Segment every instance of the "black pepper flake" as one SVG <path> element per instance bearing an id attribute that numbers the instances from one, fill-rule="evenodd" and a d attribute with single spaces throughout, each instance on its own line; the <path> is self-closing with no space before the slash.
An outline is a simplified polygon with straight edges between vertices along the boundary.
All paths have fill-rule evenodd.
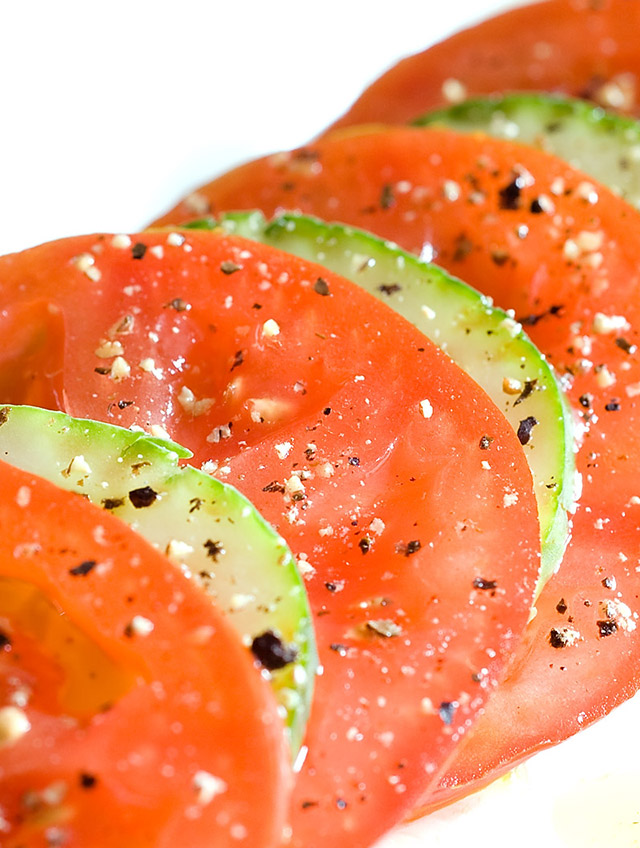
<path id="1" fill-rule="evenodd" d="M 325 581 L 325 587 L 328 591 L 333 593 L 338 591 L 340 587 L 337 583 L 329 581 Z"/>
<path id="2" fill-rule="evenodd" d="M 473 581 L 473 587 L 477 589 L 484 590 L 495 590 L 498 584 L 496 580 L 489 580 L 480 577 L 476 577 Z"/>
<path id="3" fill-rule="evenodd" d="M 6 423 L 8 419 L 10 411 L 10 408 L 6 407 L 2 407 L 0 410 L 0 426 Z"/>
<path id="4" fill-rule="evenodd" d="M 262 309 L 263 307 L 263 305 L 257 302 L 252 304 L 252 308 L 258 310 Z"/>
<path id="5" fill-rule="evenodd" d="M 331 413 L 331 407 L 325 407 L 323 410 L 323 414 L 326 415 L 332 414 Z"/>
<path id="6" fill-rule="evenodd" d="M 490 449 L 491 444 L 493 440 L 493 438 L 484 434 L 480 439 L 479 446 L 481 450 L 486 450 Z"/>
<path id="7" fill-rule="evenodd" d="M 562 649 L 572 644 L 572 637 L 570 634 L 570 629 L 565 627 L 560 627 L 558 628 L 552 628 L 549 634 L 549 644 L 555 649 Z"/>
<path id="8" fill-rule="evenodd" d="M 318 277 L 314 285 L 314 291 L 318 294 L 322 296 L 330 296 L 330 290 L 328 282 L 322 277 Z"/>
<path id="9" fill-rule="evenodd" d="M 382 209 L 388 209 L 394 206 L 396 201 L 394 192 L 392 184 L 385 184 L 382 188 L 380 196 L 380 205 Z"/>
<path id="10" fill-rule="evenodd" d="M 533 416 L 528 416 L 527 418 L 520 421 L 517 434 L 519 440 L 522 445 L 529 443 L 533 429 L 538 423 L 537 419 Z"/>
<path id="11" fill-rule="evenodd" d="M 211 558 L 215 561 L 217 561 L 219 556 L 224 554 L 225 550 L 223 546 L 220 541 L 215 541 L 208 539 L 203 545 L 207 552 L 207 556 Z"/>
<path id="12" fill-rule="evenodd" d="M 391 283 L 387 284 L 382 284 L 378 286 L 378 290 L 384 294 L 390 296 L 397 292 L 401 291 L 402 287 L 396 283 Z"/>
<path id="13" fill-rule="evenodd" d="M 112 510 L 124 505 L 125 501 L 124 498 L 104 498 L 101 502 L 103 508 L 107 510 Z"/>
<path id="14" fill-rule="evenodd" d="M 491 249 L 490 253 L 492 261 L 499 267 L 500 267 L 506 264 L 510 257 L 509 252 L 505 249 L 496 247 Z"/>
<path id="15" fill-rule="evenodd" d="M 616 345 L 622 350 L 626 353 L 630 355 L 634 354 L 637 350 L 637 346 L 631 343 L 622 337 L 615 338 Z"/>
<path id="16" fill-rule="evenodd" d="M 165 303 L 165 308 L 171 308 L 178 312 L 182 312 L 191 310 L 191 304 L 187 302 L 183 299 L 179 297 L 176 297 L 166 304 Z"/>
<path id="17" fill-rule="evenodd" d="M 347 646 L 341 643 L 331 643 L 329 647 L 333 651 L 337 653 L 342 657 L 346 656 L 348 651 Z"/>
<path id="18" fill-rule="evenodd" d="M 521 192 L 525 182 L 521 176 L 517 176 L 507 185 L 499 190 L 499 205 L 502 210 L 516 210 L 520 208 Z"/>
<path id="19" fill-rule="evenodd" d="M 244 353 L 241 349 L 235 352 L 234 359 L 230 371 L 233 371 L 237 367 L 243 364 L 244 360 Z"/>
<path id="20" fill-rule="evenodd" d="M 599 632 L 599 636 L 602 638 L 607 637 L 614 634 L 618 630 L 618 626 L 616 622 L 612 620 L 598 620 L 596 623 L 598 627 Z"/>
<path id="21" fill-rule="evenodd" d="M 298 654 L 297 648 L 293 645 L 286 645 L 281 638 L 270 629 L 252 639 L 251 651 L 263 667 L 270 671 L 277 670 L 295 662 Z"/>
<path id="22" fill-rule="evenodd" d="M 71 576 L 85 576 L 91 572 L 95 567 L 97 565 L 97 561 L 93 560 L 87 560 L 82 562 L 78 565 L 68 570 Z"/>
<path id="23" fill-rule="evenodd" d="M 602 581 L 601 580 L 603 587 L 609 589 L 613 590 L 616 586 L 615 578 L 611 577 L 605 577 Z"/>
<path id="24" fill-rule="evenodd" d="M 262 492 L 279 493 L 284 493 L 285 489 L 284 485 L 275 479 L 262 488 Z"/>
<path id="25" fill-rule="evenodd" d="M 525 400 L 532 394 L 535 389 L 537 385 L 537 378 L 532 380 L 526 380 L 522 391 L 514 403 L 514 406 L 517 405 Z"/>
<path id="26" fill-rule="evenodd" d="M 149 486 L 144 486 L 129 492 L 128 496 L 132 504 L 136 509 L 148 507 L 154 503 L 158 496 L 156 492 Z"/>
<path id="27" fill-rule="evenodd" d="M 367 537 L 363 537 L 359 540 L 358 545 L 363 554 L 368 553 L 371 548 L 371 542 Z"/>
<path id="28" fill-rule="evenodd" d="M 105 376 L 110 374 L 111 372 L 111 367 L 107 366 L 98 366 L 94 368 L 94 372 L 100 375 Z"/>
<path id="29" fill-rule="evenodd" d="M 79 780 L 80 786 L 84 789 L 91 789 L 95 787 L 97 783 L 97 779 L 96 776 L 86 772 L 82 772 L 79 776 Z"/>
<path id="30" fill-rule="evenodd" d="M 532 214 L 540 214 L 544 211 L 542 206 L 538 198 L 535 198 L 531 203 L 529 209 Z"/>
<path id="31" fill-rule="evenodd" d="M 615 398 L 605 404 L 605 411 L 618 411 L 622 408 L 619 400 Z"/>
<path id="32" fill-rule="evenodd" d="M 0 651 L 8 651 L 11 647 L 12 643 L 10 637 L 4 631 L 0 630 Z"/>
<path id="33" fill-rule="evenodd" d="M 301 803 L 301 809 L 305 810 L 311 808 L 319 806 L 319 801 L 306 800 Z"/>
<path id="34" fill-rule="evenodd" d="M 135 243 L 131 249 L 132 257 L 133 259 L 140 260 L 145 256 L 147 250 L 147 246 L 140 242 Z"/>
<path id="35" fill-rule="evenodd" d="M 348 458 L 348 464 L 352 466 L 356 466 L 356 467 L 360 465 L 360 461 L 359 457 L 355 456 L 353 456 Z"/>
<path id="36" fill-rule="evenodd" d="M 400 542 L 396 547 L 396 553 L 400 553 L 407 557 L 408 557 L 420 550 L 421 546 L 421 542 L 418 540 L 412 540 L 405 544 Z"/>
<path id="37" fill-rule="evenodd" d="M 441 702 L 438 711 L 440 717 L 446 725 L 452 725 L 456 710 L 459 705 L 455 700 L 451 702 Z"/>
<path id="38" fill-rule="evenodd" d="M 589 393 L 584 393 L 579 398 L 579 402 L 581 406 L 588 409 L 591 407 L 593 400 L 593 395 Z"/>
<path id="39" fill-rule="evenodd" d="M 556 609 L 558 613 L 562 614 L 566 613 L 566 612 L 568 608 L 567 604 L 564 598 L 561 598 L 557 604 Z"/>
<path id="40" fill-rule="evenodd" d="M 242 266 L 241 266 L 229 260 L 224 260 L 220 265 L 220 270 L 226 275 L 230 275 L 240 270 Z"/>
<path id="41" fill-rule="evenodd" d="M 453 255 L 453 261 L 462 261 L 473 251 L 473 242 L 463 233 L 458 236 L 455 241 L 455 247 Z"/>

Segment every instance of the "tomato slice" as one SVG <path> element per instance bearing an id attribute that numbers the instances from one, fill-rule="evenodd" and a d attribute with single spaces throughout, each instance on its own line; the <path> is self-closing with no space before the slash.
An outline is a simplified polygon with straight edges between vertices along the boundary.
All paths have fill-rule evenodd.
<path id="1" fill-rule="evenodd" d="M 214 210 L 260 207 L 268 216 L 287 206 L 370 229 L 412 251 L 430 257 L 487 294 L 526 325 L 533 340 L 559 372 L 584 432 L 576 463 L 584 485 L 570 543 L 561 568 L 544 589 L 537 604 L 537 612 L 503 682 L 447 776 L 441 798 L 463 794 L 476 781 L 486 781 L 542 747 L 558 742 L 600 717 L 635 692 L 640 684 L 640 631 L 636 628 L 640 575 L 636 569 L 640 532 L 637 491 L 640 364 L 637 348 L 640 338 L 640 216 L 635 209 L 562 161 L 534 149 L 499 140 L 402 127 L 326 139 L 307 150 L 275 156 L 236 169 L 202 190 Z"/>
<path id="2" fill-rule="evenodd" d="M 7 848 L 58 846 L 196 846 L 252 844 L 272 848 L 281 844 L 291 780 L 288 751 L 273 695 L 255 667 L 250 654 L 212 604 L 159 553 L 118 520 L 71 493 L 0 462 L 3 497 L 0 504 L 0 794 L 2 844 Z"/>
<path id="3" fill-rule="evenodd" d="M 554 91 L 593 100 L 606 107 L 637 115 L 640 102 L 640 58 L 637 47 L 637 33 L 640 28 L 640 4 L 634 0 L 546 0 L 541 2 L 510 10 L 462 31 L 424 51 L 402 60 L 370 85 L 334 127 L 346 126 L 373 122 L 402 123 L 412 120 L 429 110 L 468 96 L 520 90 Z"/>
<path id="4" fill-rule="evenodd" d="M 90 236 L 54 243 L 0 260 L 4 315 L 28 298 L 49 298 L 65 316 L 64 385 L 66 411 L 127 425 L 160 425 L 194 452 L 194 458 L 239 487 L 286 538 L 306 575 L 323 672 L 317 681 L 306 744 L 309 749 L 294 791 L 291 844 L 298 848 L 325 845 L 366 846 L 408 812 L 435 777 L 491 692 L 526 623 L 539 565 L 539 533 L 530 476 L 520 444 L 499 411 L 467 376 L 405 321 L 355 285 L 315 265 L 263 245 L 214 233 L 157 231 L 133 237 Z"/>

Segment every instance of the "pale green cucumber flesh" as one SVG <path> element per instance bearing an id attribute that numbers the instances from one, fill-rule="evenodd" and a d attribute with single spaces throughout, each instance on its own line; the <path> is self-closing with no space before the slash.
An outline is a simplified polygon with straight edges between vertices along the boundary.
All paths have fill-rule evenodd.
<path id="1" fill-rule="evenodd" d="M 551 367 L 515 321 L 505 312 L 493 307 L 490 300 L 443 270 L 365 232 L 338 224 L 329 224 L 308 216 L 289 214 L 267 221 L 260 212 L 242 212 L 194 222 L 188 226 L 204 228 L 221 226 L 228 231 L 278 248 L 319 264 L 353 281 L 399 312 L 438 345 L 481 386 L 503 412 L 517 432 L 522 422 L 531 417 L 538 422 L 532 429 L 530 439 L 523 447 L 531 467 L 541 526 L 541 568 L 536 595 L 559 566 L 570 535 L 569 511 L 574 503 L 575 470 L 573 420 L 563 393 Z M 515 394 L 505 392 L 505 381 L 515 388 Z M 490 465 L 490 448 L 485 456 Z"/>
<path id="2" fill-rule="evenodd" d="M 163 552 L 191 579 L 197 581 L 227 615 L 249 648 L 255 638 L 269 633 L 265 640 L 273 642 L 273 635 L 293 659 L 282 667 L 267 671 L 282 709 L 294 754 L 299 749 L 309 711 L 317 662 L 311 615 L 302 578 L 287 545 L 238 490 L 188 465 L 178 465 L 178 459 L 190 456 L 190 452 L 174 443 L 107 424 L 73 418 L 62 413 L 32 407 L 3 405 L 0 409 L 0 459 L 45 478 L 65 489 L 75 491 L 122 519 Z"/>
<path id="3" fill-rule="evenodd" d="M 494 97 L 477 98 L 421 116 L 414 123 L 421 126 L 442 126 L 461 132 L 482 132 L 495 137 L 518 141 L 545 150 L 565 160 L 626 199 L 630 203 L 640 209 L 640 121 L 608 112 L 584 101 L 551 95 L 523 93 Z"/>

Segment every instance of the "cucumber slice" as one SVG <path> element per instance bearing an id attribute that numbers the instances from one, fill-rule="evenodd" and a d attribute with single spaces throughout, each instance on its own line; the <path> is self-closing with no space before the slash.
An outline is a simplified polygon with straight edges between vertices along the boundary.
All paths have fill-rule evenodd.
<path id="1" fill-rule="evenodd" d="M 580 100 L 541 94 L 509 94 L 501 97 L 475 98 L 448 108 L 432 112 L 418 118 L 414 123 L 421 126 L 438 125 L 462 132 L 481 132 L 497 137 L 519 141 L 540 148 L 556 155 L 624 197 L 630 203 L 640 209 L 640 122 L 615 114 Z"/>
<path id="2" fill-rule="evenodd" d="M 541 569 L 535 596 L 560 565 L 570 534 L 569 512 L 574 506 L 575 469 L 573 419 L 562 391 L 548 363 L 510 315 L 492 306 L 490 299 L 443 271 L 363 231 L 301 215 L 287 214 L 267 222 L 260 212 L 242 212 L 191 222 L 190 228 L 224 227 L 229 232 L 262 242 L 318 263 L 350 279 L 399 312 L 439 346 L 483 387 L 518 432 L 532 470 L 541 528 Z M 490 444 L 483 459 L 491 464 Z"/>
<path id="3" fill-rule="evenodd" d="M 294 558 L 283 540 L 236 489 L 192 467 L 178 465 L 178 460 L 190 457 L 190 452 L 173 442 L 106 424 L 73 418 L 62 413 L 32 407 L 3 405 L 0 409 L 0 456 L 7 462 L 45 478 L 65 489 L 75 491 L 118 516 L 168 555 L 186 575 L 199 582 L 229 616 L 245 642 L 262 662 L 264 674 L 269 674 L 288 729 L 293 755 L 299 750 L 308 715 L 317 663 L 311 615 L 304 586 Z"/>

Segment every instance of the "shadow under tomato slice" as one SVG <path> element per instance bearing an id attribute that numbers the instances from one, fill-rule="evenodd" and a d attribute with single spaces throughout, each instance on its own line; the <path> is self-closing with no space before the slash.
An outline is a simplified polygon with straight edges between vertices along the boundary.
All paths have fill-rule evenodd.
<path id="1" fill-rule="evenodd" d="M 10 848 L 27 845 L 168 846 L 178 843 L 193 846 L 236 845 L 241 836 L 252 844 L 272 848 L 280 844 L 290 786 L 289 758 L 274 698 L 247 651 L 210 603 L 175 567 L 121 522 L 71 493 L 2 463 L 0 602 L 0 690 L 1 702 L 0 781 L 3 845 Z"/>
<path id="2" fill-rule="evenodd" d="M 510 91 L 553 91 L 592 100 L 602 106 L 637 115 L 639 108 L 640 63 L 636 35 L 640 26 L 640 4 L 634 0 L 547 0 L 507 11 L 455 34 L 421 52 L 402 60 L 371 84 L 332 129 L 367 123 L 405 123 L 430 110 L 469 96 Z"/>
<path id="3" fill-rule="evenodd" d="M 605 714 L 640 686 L 637 552 L 640 541 L 637 433 L 640 422 L 640 306 L 640 217 L 635 209 L 559 159 L 514 143 L 435 130 L 396 128 L 333 136 L 313 145 L 315 168 L 300 169 L 309 153 L 280 154 L 237 168 L 200 190 L 214 210 L 259 208 L 268 216 L 287 207 L 368 229 L 417 254 L 430 257 L 513 312 L 561 376 L 581 429 L 577 465 L 584 486 L 573 524 L 573 535 L 560 569 L 544 589 L 536 606 L 538 611 L 516 653 L 509 672 L 453 762 L 439 792 L 424 801 L 437 805 L 469 792 L 544 746 L 559 742 Z"/>
<path id="4" fill-rule="evenodd" d="M 65 321 L 64 380 L 66 412 L 130 426 L 164 426 L 171 436 L 194 451 L 194 459 L 242 490 L 288 541 L 307 580 L 323 672 L 316 681 L 314 705 L 292 805 L 292 846 L 311 848 L 327 843 L 364 848 L 409 812 L 449 758 L 494 687 L 526 624 L 539 565 L 539 532 L 530 475 L 520 444 L 502 415 L 470 379 L 404 320 L 354 285 L 314 265 L 262 245 L 213 233 L 156 231 L 132 237 L 91 236 L 54 243 L 0 261 L 1 297 L 14 299 L 28 273 L 30 295 L 54 292 L 64 316 L 83 315 L 83 319 Z"/>

